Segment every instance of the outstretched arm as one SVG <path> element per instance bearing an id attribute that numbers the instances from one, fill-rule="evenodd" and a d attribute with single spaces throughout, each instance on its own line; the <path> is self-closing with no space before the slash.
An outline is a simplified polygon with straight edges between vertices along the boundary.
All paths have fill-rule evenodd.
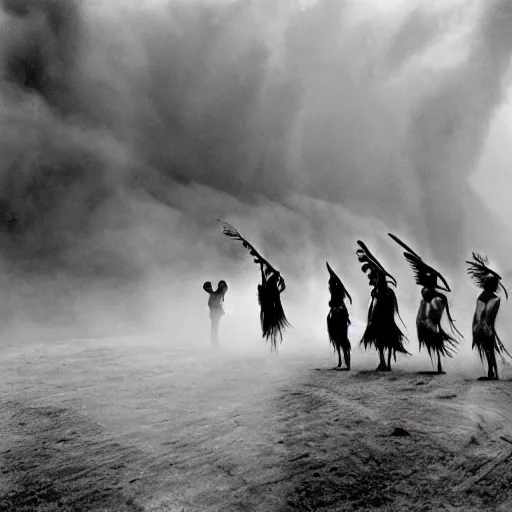
<path id="1" fill-rule="evenodd" d="M 260 269 L 261 273 L 262 285 L 264 285 L 266 281 L 266 276 L 265 272 L 264 263 L 260 262 Z"/>

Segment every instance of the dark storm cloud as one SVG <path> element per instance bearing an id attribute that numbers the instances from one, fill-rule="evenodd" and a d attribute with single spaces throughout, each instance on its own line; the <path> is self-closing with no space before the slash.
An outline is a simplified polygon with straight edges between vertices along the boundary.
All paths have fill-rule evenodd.
<path id="1" fill-rule="evenodd" d="M 286 1 L 192 2 L 93 2 L 12 0 L 3 2 L 0 104 L 2 112 L 0 148 L 0 217 L 3 257 L 10 264 L 22 262 L 30 272 L 107 276 L 125 283 L 167 268 L 166 286 L 179 286 L 181 278 L 208 266 L 208 272 L 249 272 L 251 262 L 221 234 L 216 218 L 231 220 L 281 268 L 293 275 L 315 276 L 317 264 L 334 253 L 349 275 L 361 277 L 353 254 L 355 237 L 370 237 L 390 263 L 400 254 L 384 237 L 388 229 L 405 235 L 414 246 L 451 268 L 465 258 L 470 236 L 484 239 L 485 225 L 475 234 L 464 233 L 481 206 L 466 207 L 469 195 L 465 181 L 480 152 L 494 111 L 499 106 L 512 43 L 508 30 L 511 6 L 505 1 L 483 2 L 466 59 L 441 72 L 422 65 L 407 74 L 407 67 L 424 56 L 448 29 L 437 16 L 414 10 L 390 35 L 378 21 L 354 22 L 348 3 L 337 0 L 319 0 L 303 11 Z"/>
<path id="2" fill-rule="evenodd" d="M 423 196 L 419 206 L 427 223 L 427 240 L 430 247 L 443 247 L 437 256 L 448 264 L 456 265 L 467 248 L 467 243 L 478 243 L 499 225 L 488 221 L 483 233 L 478 221 L 490 218 L 485 209 L 471 192 L 468 183 L 469 173 L 474 169 L 486 139 L 490 123 L 503 98 L 505 88 L 502 79 L 509 65 L 512 46 L 512 34 L 509 29 L 512 19 L 512 4 L 504 0 L 483 3 L 479 25 L 472 35 L 469 51 L 465 62 L 440 77 L 413 112 L 408 141 L 413 171 L 418 177 Z"/>

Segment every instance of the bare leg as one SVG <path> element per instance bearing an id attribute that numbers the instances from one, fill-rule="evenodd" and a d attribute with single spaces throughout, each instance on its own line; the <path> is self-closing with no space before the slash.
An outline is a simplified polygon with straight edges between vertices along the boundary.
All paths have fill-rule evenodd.
<path id="1" fill-rule="evenodd" d="M 218 348 L 219 342 L 219 319 L 215 318 L 211 318 L 211 341 L 212 345 L 214 348 Z"/>
<path id="2" fill-rule="evenodd" d="M 486 351 L 486 357 L 488 365 L 488 374 L 487 378 L 490 379 L 494 378 L 493 377 L 493 370 L 494 370 L 491 359 L 491 355 L 489 351 Z"/>
<path id="3" fill-rule="evenodd" d="M 343 349 L 345 362 L 348 371 L 349 369 L 350 371 L 351 359 L 350 349 L 346 348 Z"/>
<path id="4" fill-rule="evenodd" d="M 388 371 L 391 371 L 391 364 L 392 350 L 390 349 L 388 349 L 388 363 L 387 367 Z"/>
<path id="5" fill-rule="evenodd" d="M 440 375 L 441 374 L 446 372 L 443 372 L 441 360 L 441 355 L 439 350 L 437 350 L 438 362 L 438 367 L 437 371 Z"/>
<path id="6" fill-rule="evenodd" d="M 380 348 L 378 349 L 379 353 L 379 361 L 380 359 L 379 365 L 376 370 L 379 371 L 385 371 L 386 369 L 386 365 L 384 353 L 384 349 Z"/>
<path id="7" fill-rule="evenodd" d="M 498 379 L 497 368 L 497 364 L 494 350 L 490 350 L 487 354 L 488 366 L 488 379 L 492 380 L 497 379 Z"/>
<path id="8" fill-rule="evenodd" d="M 336 348 L 338 356 L 338 363 L 337 367 L 340 368 L 342 365 L 341 355 L 340 348 L 338 345 Z"/>

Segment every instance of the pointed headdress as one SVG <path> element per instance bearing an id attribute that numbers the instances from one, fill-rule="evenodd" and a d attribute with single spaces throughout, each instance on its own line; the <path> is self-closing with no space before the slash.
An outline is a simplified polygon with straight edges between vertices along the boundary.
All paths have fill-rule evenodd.
<path id="1" fill-rule="evenodd" d="M 502 282 L 502 277 L 488 266 L 488 258 L 484 255 L 473 252 L 472 254 L 474 261 L 465 261 L 468 263 L 468 267 L 467 271 L 470 276 L 478 287 L 484 288 L 486 281 L 492 277 L 497 279 L 504 292 L 508 301 L 508 293 Z"/>
<path id="2" fill-rule="evenodd" d="M 425 286 L 429 284 L 429 279 L 434 276 L 436 277 L 436 288 L 449 292 L 452 292 L 447 282 L 441 274 L 437 270 L 425 263 L 419 255 L 397 237 L 389 232 L 388 234 L 391 238 L 406 250 L 403 254 L 414 272 L 415 280 L 418 285 Z M 437 283 L 437 277 L 441 280 L 444 285 L 444 288 Z"/>
<path id="3" fill-rule="evenodd" d="M 386 282 L 392 284 L 396 287 L 397 283 L 394 277 L 390 275 L 373 255 L 367 247 L 362 241 L 358 240 L 357 243 L 360 247 L 356 252 L 359 261 L 363 264 L 361 268 L 364 273 L 369 271 L 368 276 L 371 282 L 372 276 L 380 276 L 386 279 Z"/>
<path id="4" fill-rule="evenodd" d="M 332 293 L 336 287 L 342 293 L 343 299 L 348 298 L 352 305 L 352 299 L 342 282 L 326 261 L 327 268 L 330 275 L 329 284 L 329 291 Z"/>

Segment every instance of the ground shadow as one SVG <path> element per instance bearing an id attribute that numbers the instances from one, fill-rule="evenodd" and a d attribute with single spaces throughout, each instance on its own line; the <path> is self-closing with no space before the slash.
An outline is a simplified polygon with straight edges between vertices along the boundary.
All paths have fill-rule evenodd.
<path id="1" fill-rule="evenodd" d="M 346 368 L 343 368 L 334 367 L 330 368 L 315 368 L 315 371 L 327 372 L 338 371 L 342 371 L 344 372 L 351 371 Z"/>

